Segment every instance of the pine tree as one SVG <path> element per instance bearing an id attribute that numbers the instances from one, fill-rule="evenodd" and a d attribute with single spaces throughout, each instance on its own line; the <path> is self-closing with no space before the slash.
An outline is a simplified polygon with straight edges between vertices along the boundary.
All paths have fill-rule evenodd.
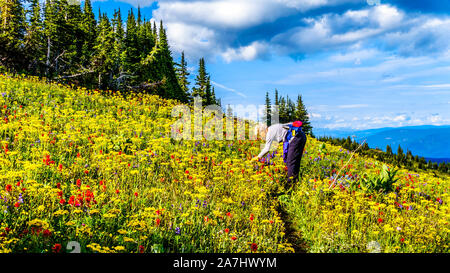
<path id="1" fill-rule="evenodd" d="M 298 95 L 297 99 L 297 103 L 295 108 L 294 117 L 295 120 L 299 120 L 302 121 L 303 125 L 303 131 L 307 134 L 313 135 L 312 134 L 312 128 L 306 108 L 304 104 L 303 103 L 301 95 Z"/>
<path id="2" fill-rule="evenodd" d="M 289 122 L 289 118 L 287 104 L 286 100 L 284 97 L 280 97 L 279 102 L 279 122 L 281 123 L 285 123 Z"/>
<path id="3" fill-rule="evenodd" d="M 271 126 L 271 104 L 268 91 L 267 93 L 266 91 L 265 106 L 265 122 L 267 126 Z"/>
<path id="4" fill-rule="evenodd" d="M 41 15 L 41 8 L 39 0 L 30 0 L 30 4 L 28 12 L 29 14 L 29 23 L 27 26 L 25 41 L 25 50 L 27 55 L 30 56 L 31 61 L 26 69 L 32 74 L 37 75 L 42 75 L 43 71 L 43 65 L 45 58 L 45 49 L 43 48 L 44 40 L 42 39 L 43 35 L 43 25 Z"/>
<path id="5" fill-rule="evenodd" d="M 287 122 L 293 122 L 295 118 L 295 115 L 296 107 L 293 101 L 287 96 L 286 100 L 287 106 Z"/>
<path id="6" fill-rule="evenodd" d="M 55 54 L 53 53 L 57 50 L 54 49 L 58 47 L 58 33 L 59 31 L 57 14 L 58 12 L 56 5 L 52 0 L 46 0 L 44 8 L 44 18 L 43 22 L 44 28 L 44 36 L 46 49 L 45 64 L 45 74 L 47 78 L 50 78 L 52 74 L 52 58 Z"/>
<path id="7" fill-rule="evenodd" d="M 114 63 L 114 59 L 112 58 L 114 53 L 114 34 L 113 29 L 107 16 L 102 16 L 100 19 L 98 28 L 97 32 L 98 34 L 94 48 L 95 54 L 93 58 L 93 65 L 98 76 L 97 84 L 99 89 L 109 86 L 109 82 L 112 80 L 112 76 Z"/>
<path id="8" fill-rule="evenodd" d="M 62 24 L 63 28 L 63 33 L 61 33 L 62 48 L 63 54 L 60 58 L 61 60 L 61 64 L 59 68 L 61 74 L 64 72 L 73 74 L 81 69 L 79 65 L 83 58 L 83 47 L 85 42 L 84 38 L 83 21 L 83 14 L 80 5 L 74 5 L 67 2 L 69 0 L 63 0 L 61 8 L 63 17 L 60 21 L 65 22 Z"/>
<path id="9" fill-rule="evenodd" d="M 132 9 L 128 13 L 126 24 L 126 32 L 124 40 L 125 52 L 124 69 L 130 74 L 134 76 L 130 84 L 133 85 L 137 83 L 139 76 L 140 68 L 139 70 L 140 58 L 140 53 L 138 49 L 138 30 L 135 17 Z"/>
<path id="10" fill-rule="evenodd" d="M 92 8 L 91 0 L 85 0 L 83 9 L 82 22 L 81 28 L 83 35 L 82 59 L 81 63 L 83 67 L 88 67 L 91 61 L 92 57 L 93 48 L 96 41 L 96 27 L 97 23 Z"/>
<path id="11" fill-rule="evenodd" d="M 390 145 L 387 145 L 386 148 L 386 152 L 390 158 L 393 154 L 393 153 L 392 149 Z"/>
<path id="12" fill-rule="evenodd" d="M 26 27 L 25 12 L 21 0 L 5 0 L 0 3 L 0 13 L 1 17 L 0 30 L 0 64 L 16 71 L 22 68 L 27 61 L 23 59 L 26 57 L 22 49 L 24 41 Z"/>
<path id="13" fill-rule="evenodd" d="M 114 14 L 112 21 L 112 26 L 114 33 L 114 50 L 112 54 L 113 64 L 114 78 L 111 84 L 110 88 L 115 89 L 123 89 L 123 84 L 128 76 L 124 71 L 124 64 L 126 57 L 124 39 L 125 35 L 121 13 L 120 7 Z"/>
<path id="14" fill-rule="evenodd" d="M 178 82 L 174 65 L 175 64 L 173 60 L 168 42 L 168 39 L 163 25 L 163 21 L 160 21 L 159 35 L 159 39 L 158 44 L 160 51 L 159 60 L 160 72 L 162 72 L 164 76 L 162 77 L 165 79 L 164 88 L 164 92 L 166 96 L 170 98 L 179 100 L 183 102 L 187 102 L 187 98 L 185 95 Z"/>
<path id="15" fill-rule="evenodd" d="M 397 151 L 396 159 L 397 159 L 398 164 L 400 164 L 404 163 L 405 156 L 403 152 L 403 150 L 399 144 Z"/>
<path id="16" fill-rule="evenodd" d="M 199 60 L 199 66 L 198 71 L 195 82 L 195 86 L 193 87 L 192 96 L 194 97 L 199 96 L 203 99 L 203 103 L 206 103 L 206 88 L 208 79 L 208 75 L 206 72 L 204 57 Z"/>
<path id="17" fill-rule="evenodd" d="M 184 50 L 181 54 L 181 58 L 180 62 L 177 66 L 176 72 L 179 84 L 181 88 L 184 93 L 184 96 L 190 100 L 191 100 L 189 92 L 189 87 L 190 81 L 189 83 L 188 78 L 190 74 L 187 67 L 187 63 L 185 59 Z"/>
<path id="18" fill-rule="evenodd" d="M 279 96 L 278 91 L 279 90 L 275 89 L 275 100 L 274 101 L 276 106 L 279 106 Z"/>
<path id="19" fill-rule="evenodd" d="M 220 107 L 221 107 L 221 103 L 220 99 L 217 99 L 215 92 L 215 88 L 213 85 L 211 95 L 212 104 L 217 105 Z"/>

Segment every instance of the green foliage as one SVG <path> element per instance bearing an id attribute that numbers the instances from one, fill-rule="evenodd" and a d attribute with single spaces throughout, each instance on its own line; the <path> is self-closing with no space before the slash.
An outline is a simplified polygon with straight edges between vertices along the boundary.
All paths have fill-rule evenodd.
<path id="1" fill-rule="evenodd" d="M 67 0 L 27 0 L 26 10 L 24 6 L 24 0 L 0 1 L 0 65 L 6 68 L 8 72 L 40 76 L 52 80 L 65 83 L 72 83 L 89 88 L 96 88 L 127 91 L 132 90 L 155 94 L 187 103 L 190 99 L 187 65 L 183 53 L 181 65 L 181 71 L 176 69 L 163 23 L 161 21 L 158 29 L 155 24 L 142 18 L 140 8 L 136 17 L 131 9 L 128 13 L 126 23 L 122 22 L 120 9 L 114 12 L 114 16 L 109 18 L 99 10 L 99 15 L 96 19 L 92 10 L 92 0 L 86 0 L 83 5 L 75 5 Z M 205 98 L 208 103 L 217 103 L 208 74 L 202 86 L 206 95 Z"/>
<path id="2" fill-rule="evenodd" d="M 388 193 L 394 191 L 394 184 L 400 179 L 396 177 L 398 170 L 390 170 L 387 165 L 383 165 L 383 168 L 378 176 L 374 175 L 367 175 L 359 180 L 353 180 L 350 184 L 350 190 L 352 191 L 361 190 L 368 193 L 380 192 L 384 193 Z"/>
<path id="3" fill-rule="evenodd" d="M 270 103 L 270 99 L 267 91 L 265 102 L 266 104 L 266 113 L 269 114 L 265 117 L 265 121 L 267 121 L 267 124 L 270 125 L 271 119 L 271 115 L 275 115 L 278 109 L 279 123 L 287 123 L 299 120 L 303 122 L 302 130 L 307 134 L 313 136 L 311 124 L 309 120 L 309 116 L 306 108 L 303 102 L 301 95 L 299 94 L 295 103 L 287 95 L 286 97 L 280 96 L 277 89 L 275 89 L 275 98 L 274 102 L 276 107 L 272 110 Z"/>

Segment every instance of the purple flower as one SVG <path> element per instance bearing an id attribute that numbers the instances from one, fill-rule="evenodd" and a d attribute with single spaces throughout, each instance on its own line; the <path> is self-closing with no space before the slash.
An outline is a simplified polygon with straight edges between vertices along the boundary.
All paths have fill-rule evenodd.
<path id="1" fill-rule="evenodd" d="M 175 234 L 180 235 L 181 233 L 181 231 L 179 227 L 176 227 L 175 232 Z"/>

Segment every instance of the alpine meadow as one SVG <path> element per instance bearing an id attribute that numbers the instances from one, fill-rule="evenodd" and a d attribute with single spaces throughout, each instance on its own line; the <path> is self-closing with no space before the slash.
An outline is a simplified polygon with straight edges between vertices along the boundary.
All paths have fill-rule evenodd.
<path id="1" fill-rule="evenodd" d="M 252 0 L 237 5 L 234 0 L 203 3 L 199 11 L 215 11 L 196 22 L 198 1 L 157 1 L 151 6 L 143 1 L 126 1 L 116 8 L 113 1 L 23 0 L 0 0 L 0 253 L 134 253 L 216 253 L 243 253 L 255 256 L 268 253 L 450 253 L 450 162 L 427 163 L 425 159 L 406 150 L 370 148 L 366 138 L 315 136 L 315 128 L 338 129 L 337 123 L 361 123 L 360 129 L 387 127 L 401 119 L 401 126 L 414 125 L 414 116 L 423 114 L 417 108 L 411 115 L 403 108 L 394 113 L 405 118 L 390 117 L 387 109 L 356 101 L 363 92 L 346 97 L 346 105 L 323 91 L 347 77 L 357 80 L 377 69 L 351 68 L 343 64 L 346 54 L 333 58 L 341 67 L 336 75 L 328 71 L 316 71 L 318 66 L 331 67 L 329 55 L 315 56 L 346 47 L 363 51 L 364 42 L 348 42 L 356 33 L 344 28 L 356 20 L 371 27 L 376 24 L 364 17 L 395 9 L 397 16 L 409 21 L 409 7 L 353 1 L 274 1 L 265 0 L 257 9 Z M 274 126 L 290 129 L 283 133 L 296 140 L 304 134 L 307 142 L 297 157 L 298 177 L 291 176 L 290 156 L 295 147 L 288 137 L 277 143 Z M 390 50 L 406 31 L 385 27 L 398 21 L 381 19 L 373 33 L 390 33 L 389 41 L 382 40 Z M 244 10 L 250 4 L 249 18 L 240 26 L 240 12 L 226 14 L 232 23 L 217 14 L 228 3 Z M 439 93 L 439 104 L 446 99 L 447 89 L 439 89 L 431 76 L 428 85 L 409 83 Z M 257 51 L 268 43 L 287 56 L 277 68 L 276 57 L 266 57 L 270 49 Z M 392 83 L 405 74 L 387 76 L 377 82 L 354 83 L 359 88 Z M 176 31 L 188 19 L 205 28 L 197 33 Z M 313 40 L 318 31 L 331 40 L 325 53 L 317 53 L 308 47 L 321 47 L 326 42 Z M 362 110 L 377 111 L 376 119 L 362 118 L 366 113 L 348 112 L 348 117 L 338 116 L 340 112 Z M 435 107 L 433 125 L 445 125 L 445 114 Z M 411 54 L 402 61 L 428 65 L 431 61 Z M 317 63 L 292 76 L 280 75 L 294 71 L 313 58 Z M 311 92 L 307 87 L 311 79 L 327 83 Z M 249 40 L 272 32 L 276 34 L 256 45 Z M 266 74 L 260 71 L 261 61 L 276 69 Z M 399 101 L 380 95 L 386 108 Z M 288 81 L 295 81 L 295 91 L 289 91 Z M 303 50 L 287 49 L 291 42 Z M 263 13 L 264 4 L 272 9 L 270 14 Z M 281 33 L 279 28 L 293 26 L 291 30 Z M 268 87 L 263 90 L 256 83 L 263 82 Z M 384 132 L 382 141 L 389 141 L 388 135 Z M 352 8 L 342 12 L 344 3 Z M 293 67 L 283 69 L 284 61 Z M 316 18 L 323 8 L 327 13 Z M 392 66 L 393 56 L 385 61 Z M 179 42 L 188 36 L 191 42 Z M 216 51 L 205 47 L 211 43 Z M 364 39 L 363 31 L 355 31 Z M 188 9 L 190 16 L 183 17 Z"/>

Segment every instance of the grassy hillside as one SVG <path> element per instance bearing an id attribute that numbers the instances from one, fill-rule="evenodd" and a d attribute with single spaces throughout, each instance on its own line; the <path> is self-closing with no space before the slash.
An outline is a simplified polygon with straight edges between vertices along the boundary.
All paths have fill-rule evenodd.
<path id="1" fill-rule="evenodd" d="M 309 138 L 302 164 L 302 181 L 289 191 L 289 185 L 285 185 L 285 168 L 280 156 L 252 164 L 248 160 L 259 152 L 261 141 L 176 141 L 170 138 L 171 124 L 176 120 L 170 116 L 176 101 L 162 99 L 156 96 L 141 95 L 125 98 L 121 95 L 44 83 L 34 78 L 18 78 L 2 75 L 0 79 L 1 138 L 0 167 L 0 250 L 4 252 L 66 252 L 69 241 L 79 242 L 82 252 L 292 252 L 298 242 L 286 237 L 287 228 L 300 230 L 309 251 L 367 252 L 366 243 L 377 240 L 383 251 L 419 252 L 423 251 L 448 252 L 449 191 L 450 181 L 448 177 L 433 177 L 425 173 L 409 174 L 400 169 L 392 193 L 382 193 L 376 186 L 360 185 L 363 177 L 376 178 L 382 170 L 382 163 L 355 156 L 347 167 L 350 152 Z M 292 224 L 282 221 L 280 206 L 288 214 Z M 337 187 L 327 189 L 337 172 Z"/>

